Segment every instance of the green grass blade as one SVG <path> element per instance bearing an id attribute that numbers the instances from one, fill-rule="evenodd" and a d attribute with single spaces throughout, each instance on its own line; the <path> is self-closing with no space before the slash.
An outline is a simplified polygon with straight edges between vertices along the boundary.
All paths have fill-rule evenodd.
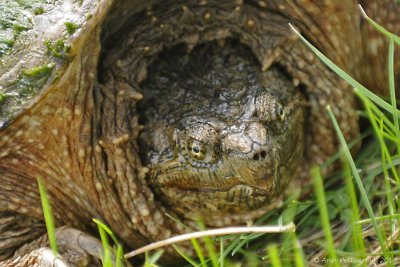
<path id="1" fill-rule="evenodd" d="M 102 232 L 99 231 L 101 239 L 102 237 L 103 249 L 106 250 L 111 256 L 113 251 L 111 248 L 108 241 L 108 236 L 110 236 L 114 243 L 116 247 L 115 259 L 115 263 L 116 267 L 118 267 L 123 266 L 124 258 L 123 248 L 114 234 L 110 228 L 105 224 L 99 220 L 94 218 L 91 220 L 96 223 L 99 229 L 102 229 Z M 103 242 L 103 238 L 106 237 L 104 240 L 104 244 Z M 104 245 L 107 244 L 106 248 Z M 104 234 L 104 236 L 101 235 Z"/>
<path id="2" fill-rule="evenodd" d="M 383 127 L 379 127 L 377 124 L 377 120 L 379 119 L 383 119 L 384 115 L 380 113 L 380 116 L 377 118 L 374 114 L 372 110 L 378 108 L 372 103 L 362 94 L 357 90 L 356 89 L 356 93 L 361 100 L 362 100 L 368 114 L 369 114 L 369 118 L 372 125 L 377 136 L 382 149 L 384 157 L 388 159 L 387 163 L 388 163 L 396 180 L 397 183 L 400 184 L 400 178 L 397 172 L 395 167 L 394 162 L 390 154 L 382 135 Z M 386 170 L 386 169 L 385 165 L 382 165 L 384 170 Z M 385 159 L 384 158 L 382 164 L 386 163 Z"/>
<path id="3" fill-rule="evenodd" d="M 274 267 L 282 267 L 281 261 L 280 261 L 278 249 L 276 244 L 274 244 L 269 246 L 268 247 L 268 255 L 271 262 L 271 266 Z"/>
<path id="4" fill-rule="evenodd" d="M 217 267 L 219 266 L 218 261 L 217 253 L 214 245 L 214 241 L 208 236 L 204 236 L 203 239 L 205 243 L 208 253 L 208 257 L 211 261 L 213 267 Z M 196 222 L 199 227 L 200 230 L 206 230 L 206 227 L 203 222 L 199 219 L 197 219 Z"/>
<path id="5" fill-rule="evenodd" d="M 395 89 L 395 79 L 394 74 L 395 76 L 394 65 L 394 39 L 390 38 L 388 58 L 388 66 L 389 86 L 390 98 L 393 109 L 393 110 L 397 107 L 397 103 Z M 395 131 L 397 140 L 400 140 L 400 135 L 399 118 L 398 114 L 395 112 L 393 113 L 394 127 Z M 400 142 L 397 142 L 397 150 L 399 154 L 400 152 Z"/>
<path id="6" fill-rule="evenodd" d="M 239 246 L 241 241 L 244 241 L 237 238 L 229 244 L 226 249 L 224 249 L 223 259 L 224 258 L 226 258 L 229 254 L 233 256 L 235 254 L 234 250 Z M 223 240 L 222 238 L 221 240 Z"/>
<path id="7" fill-rule="evenodd" d="M 236 247 L 233 248 L 231 253 L 232 257 L 234 255 L 248 243 L 248 241 L 244 236 L 243 234 L 239 237 Z"/>
<path id="8" fill-rule="evenodd" d="M 387 198 L 388 211 L 391 216 L 395 214 L 395 204 L 393 200 L 394 199 L 393 197 L 391 185 L 389 179 L 389 174 L 388 169 L 386 165 L 387 158 L 389 163 L 390 162 L 394 162 L 387 150 L 386 143 L 384 142 L 383 133 L 383 123 L 381 119 L 380 124 L 380 131 L 377 131 L 378 133 L 379 140 L 381 144 L 381 163 L 383 167 L 383 170 L 385 182 L 385 186 Z M 392 232 L 396 231 L 396 223 L 393 221 L 391 221 L 392 228 Z M 394 172 L 396 172 L 395 169 Z"/>
<path id="9" fill-rule="evenodd" d="M 199 243 L 196 239 L 192 238 L 194 239 L 191 239 L 192 244 L 194 249 L 195 249 L 198 259 L 199 258 L 201 265 L 201 266 L 206 267 L 207 267 L 206 261 L 203 253 L 201 249 L 201 247 Z"/>
<path id="10" fill-rule="evenodd" d="M 124 254 L 122 245 L 118 244 L 117 243 L 116 258 L 116 267 L 122 267 L 125 265 L 123 264 L 124 258 Z M 163 252 L 161 251 L 160 251 L 161 253 Z"/>
<path id="11" fill-rule="evenodd" d="M 397 144 L 400 144 L 400 139 L 396 139 L 398 138 L 391 136 L 393 135 L 390 135 L 385 132 L 383 132 L 383 137 Z"/>
<path id="12" fill-rule="evenodd" d="M 55 225 L 52 210 L 45 187 L 43 185 L 41 178 L 37 178 L 41 202 L 44 215 L 45 222 L 49 241 L 52 251 L 56 254 L 58 254 L 58 249 L 56 239 L 55 229 Z"/>
<path id="13" fill-rule="evenodd" d="M 377 221 L 383 221 L 388 220 L 392 221 L 395 220 L 399 220 L 400 218 L 400 214 L 392 214 L 388 215 L 385 215 L 377 217 L 376 218 Z M 357 222 L 359 224 L 367 224 L 371 223 L 371 219 L 364 219 Z"/>
<path id="14" fill-rule="evenodd" d="M 149 253 L 147 252 L 145 252 L 145 261 L 143 267 L 152 267 L 152 263 L 150 261 Z"/>
<path id="15" fill-rule="evenodd" d="M 375 94 L 370 91 L 365 87 L 354 79 L 340 68 L 324 55 L 315 47 L 309 42 L 290 24 L 289 24 L 294 32 L 298 35 L 301 40 L 316 54 L 318 58 L 320 58 L 328 67 L 354 87 L 360 90 L 362 94 L 369 98 L 378 105 L 387 111 L 391 113 L 395 113 L 396 112 L 400 115 L 400 111 L 397 109 L 393 109 L 393 107 Z"/>
<path id="16" fill-rule="evenodd" d="M 102 260 L 103 267 L 113 267 L 113 263 L 112 261 L 110 247 L 107 234 L 100 224 L 97 224 L 100 237 L 102 244 L 103 249 Z"/>
<path id="17" fill-rule="evenodd" d="M 211 265 L 214 267 L 218 267 L 218 258 L 217 253 L 215 250 L 214 241 L 208 236 L 204 236 L 203 239 L 207 249 L 208 253 L 208 257 L 211 261 Z M 205 227 L 204 227 L 200 229 L 203 230 L 205 230 Z"/>
<path id="18" fill-rule="evenodd" d="M 158 260 L 162 255 L 165 252 L 162 250 L 160 250 L 156 252 L 152 255 L 151 255 L 149 259 L 152 264 L 153 264 L 158 261 Z"/>
<path id="19" fill-rule="evenodd" d="M 294 262 L 296 267 L 304 267 L 305 265 L 306 260 L 305 259 L 304 253 L 301 246 L 299 241 L 297 238 L 296 233 L 290 233 L 292 241 L 292 244 L 294 252 Z"/>
<path id="20" fill-rule="evenodd" d="M 118 240 L 110 228 L 105 224 L 101 221 L 95 218 L 91 219 L 99 226 L 106 231 L 106 232 L 112 239 L 115 244 L 119 244 Z"/>
<path id="21" fill-rule="evenodd" d="M 370 18 L 367 15 L 361 6 L 362 5 L 359 5 L 361 12 L 363 16 L 373 27 L 386 36 L 390 38 L 399 45 L 400 45 L 400 37 L 397 36 L 393 34 L 380 25 Z"/>
<path id="22" fill-rule="evenodd" d="M 224 250 L 224 246 L 223 241 L 224 240 L 220 239 L 220 252 L 219 263 L 219 267 L 223 267 L 224 265 L 224 258 L 225 260 L 224 254 L 225 256 Z"/>
<path id="23" fill-rule="evenodd" d="M 332 259 L 332 263 L 337 263 L 333 265 L 338 267 L 337 262 L 337 257 L 330 225 L 328 211 L 325 196 L 323 183 L 321 174 L 319 166 L 313 166 L 311 169 L 311 177 L 313 178 L 315 191 L 320 212 L 320 217 L 322 225 L 326 240 L 326 248 L 329 258 Z"/>
<path id="24" fill-rule="evenodd" d="M 385 258 L 389 259 L 389 255 L 385 245 L 385 241 L 380 231 L 370 202 L 360 177 L 356 166 L 350 152 L 346 142 L 342 133 L 335 117 L 329 105 L 327 109 L 333 123 L 343 149 L 346 158 L 349 163 L 361 195 L 361 198 L 371 220 L 373 226 L 377 235 L 380 246 L 384 254 Z"/>
<path id="25" fill-rule="evenodd" d="M 378 117 L 379 118 L 383 120 L 384 124 L 384 129 L 389 135 L 396 136 L 396 131 L 398 131 L 399 130 L 394 128 L 396 127 L 394 125 L 390 120 L 390 119 L 386 117 L 382 111 L 375 105 L 371 103 L 372 104 L 369 104 L 373 116 L 370 115 L 372 114 L 367 112 L 367 118 L 370 119 Z M 355 91 L 358 97 L 362 96 L 368 100 L 366 102 L 370 101 L 357 89 Z"/>
<path id="26" fill-rule="evenodd" d="M 150 256 L 148 252 L 145 253 L 145 260 L 144 267 L 157 267 L 157 265 L 155 264 L 162 255 L 164 251 L 163 250 L 159 250 Z"/>
<path id="27" fill-rule="evenodd" d="M 358 204 L 357 197 L 355 189 L 352 178 L 350 167 L 348 162 L 343 159 L 342 160 L 343 167 L 346 187 L 346 190 L 350 200 L 351 212 L 351 223 L 352 233 L 353 249 L 357 254 L 359 258 L 364 259 L 366 256 L 366 250 L 364 242 L 362 230 L 362 226 L 356 222 L 360 222 L 360 210 Z"/>
<path id="28" fill-rule="evenodd" d="M 349 143 L 349 147 L 350 149 L 356 145 L 358 145 L 362 143 L 362 139 L 363 140 L 371 134 L 371 131 L 367 131 L 363 133 L 362 133 L 356 138 Z M 341 153 L 339 150 L 337 153 L 332 156 L 323 163 L 320 165 L 322 169 L 323 168 L 327 167 L 333 164 L 336 160 L 340 159 L 341 155 Z"/>
<path id="29" fill-rule="evenodd" d="M 208 256 L 211 261 L 213 267 L 217 267 L 219 266 L 218 261 L 218 257 L 215 248 L 213 240 L 210 237 L 206 236 L 203 238 L 207 248 L 209 254 Z"/>
<path id="30" fill-rule="evenodd" d="M 178 246 L 174 245 L 172 245 L 173 247 L 182 258 L 183 258 L 193 266 L 198 266 L 199 264 L 199 263 L 195 261 L 195 260 L 191 258 L 182 251 Z"/>

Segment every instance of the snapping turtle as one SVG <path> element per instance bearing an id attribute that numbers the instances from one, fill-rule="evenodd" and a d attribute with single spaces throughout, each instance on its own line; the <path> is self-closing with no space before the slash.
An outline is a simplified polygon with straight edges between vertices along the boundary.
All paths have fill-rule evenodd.
<path id="1" fill-rule="evenodd" d="M 349 140 L 358 134 L 358 121 L 352 89 L 325 67 L 289 30 L 287 23 L 295 24 L 308 39 L 337 64 L 376 92 L 382 92 L 386 86 L 385 40 L 361 19 L 355 1 L 222 1 L 218 0 L 182 1 L 37 1 L 18 5 L 11 0 L 0 4 L 4 12 L 1 16 L 0 123 L 0 260 L 5 265 L 27 265 L 46 262 L 80 264 L 97 264 L 99 242 L 82 232 L 93 232 L 92 217 L 103 220 L 128 247 L 136 247 L 196 228 L 193 217 L 199 214 L 210 227 L 244 223 L 279 205 L 289 183 L 301 184 L 311 164 L 321 163 L 337 150 L 337 140 L 324 108 L 329 104 L 339 120 L 344 135 Z M 63 258 L 52 258 L 48 249 L 36 179 L 42 179 L 49 193 L 58 227 L 57 236 Z M 389 1 L 361 1 L 369 14 L 393 32 L 399 32 L 399 4 Z M 174 217 L 187 225 L 182 226 Z M 171 260 L 175 255 L 168 251 Z"/>

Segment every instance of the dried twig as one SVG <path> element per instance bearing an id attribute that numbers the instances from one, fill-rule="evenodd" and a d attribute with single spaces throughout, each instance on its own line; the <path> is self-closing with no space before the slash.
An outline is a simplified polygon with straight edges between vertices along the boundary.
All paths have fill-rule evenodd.
<path id="1" fill-rule="evenodd" d="M 280 226 L 264 226 L 242 227 L 232 227 L 208 230 L 195 232 L 181 235 L 177 236 L 171 238 L 156 242 L 150 244 L 125 254 L 126 259 L 151 250 L 157 249 L 162 247 L 180 242 L 186 241 L 190 240 L 194 238 L 199 238 L 207 236 L 218 236 L 232 234 L 257 233 L 279 233 L 286 232 L 295 231 L 295 226 L 292 222 L 291 224 Z"/>

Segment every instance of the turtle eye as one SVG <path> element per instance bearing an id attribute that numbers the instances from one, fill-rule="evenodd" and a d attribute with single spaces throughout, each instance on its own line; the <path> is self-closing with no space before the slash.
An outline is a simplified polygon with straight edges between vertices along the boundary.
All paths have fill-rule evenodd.
<path id="1" fill-rule="evenodd" d="M 200 142 L 196 140 L 189 140 L 187 143 L 187 149 L 189 156 L 196 160 L 204 160 L 207 154 L 207 150 L 205 145 Z"/>
<path id="2" fill-rule="evenodd" d="M 285 112 L 282 106 L 279 105 L 277 108 L 276 113 L 276 117 L 279 119 L 277 120 L 283 121 L 285 118 Z"/>

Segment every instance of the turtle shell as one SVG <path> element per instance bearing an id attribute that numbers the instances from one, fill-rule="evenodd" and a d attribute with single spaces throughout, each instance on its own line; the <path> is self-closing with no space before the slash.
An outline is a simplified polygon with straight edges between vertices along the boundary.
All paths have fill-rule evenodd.
<path id="1" fill-rule="evenodd" d="M 384 41 L 372 43 L 366 42 L 375 32 L 362 22 L 355 1 L 310 1 L 302 6 L 299 1 L 232 1 L 210 0 L 144 1 L 134 0 L 34 1 L 24 5 L 5 0 L 1 3 L 0 32 L 0 183 L 0 211 L 42 220 L 36 178 L 42 177 L 52 201 L 54 214 L 59 225 L 70 225 L 82 230 L 93 228 L 92 218 L 101 218 L 126 245 L 136 247 L 196 228 L 196 222 L 184 220 L 186 227 L 171 218 L 174 208 L 164 204 L 152 190 L 145 176 L 149 169 L 142 165 L 137 138 L 142 128 L 136 106 L 141 99 L 140 85 L 149 76 L 148 67 L 162 51 L 180 44 L 186 45 L 189 50 L 199 44 L 231 38 L 249 47 L 264 71 L 278 65 L 305 98 L 305 155 L 298 164 L 301 171 L 307 173 L 309 164 L 322 163 L 339 149 L 337 139 L 325 106 L 330 105 L 340 124 L 344 136 L 349 140 L 358 135 L 358 118 L 354 103 L 353 89 L 327 68 L 290 30 L 287 23 L 292 23 L 317 47 L 334 62 L 362 82 L 379 91 L 386 86 L 385 63 L 379 53 L 388 47 Z M 210 215 L 206 222 L 210 226 L 232 225 L 251 220 L 276 207 L 284 192 L 260 210 L 229 214 L 223 213 Z M 380 1 L 369 10 L 381 10 L 377 6 L 391 10 L 395 21 L 400 11 L 386 1 Z M 13 249 L 23 241 L 30 241 L 44 233 L 33 229 L 25 239 L 18 240 Z M 291 182 L 306 182 L 295 172 Z M 399 30 L 400 24 L 390 24 L 393 31 Z M 0 256 L 5 253 L 0 246 Z"/>

